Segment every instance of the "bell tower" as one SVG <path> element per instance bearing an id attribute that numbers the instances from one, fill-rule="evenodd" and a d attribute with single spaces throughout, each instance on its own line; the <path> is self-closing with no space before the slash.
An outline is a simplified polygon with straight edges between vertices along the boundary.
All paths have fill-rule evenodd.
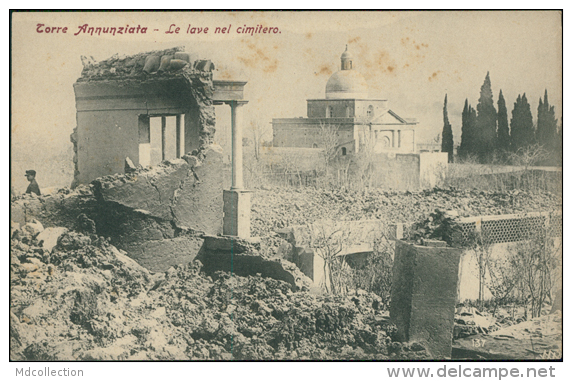
<path id="1" fill-rule="evenodd" d="M 341 70 L 352 70 L 353 68 L 353 56 L 348 51 L 348 46 L 346 43 L 346 49 L 342 55 L 341 58 Z"/>

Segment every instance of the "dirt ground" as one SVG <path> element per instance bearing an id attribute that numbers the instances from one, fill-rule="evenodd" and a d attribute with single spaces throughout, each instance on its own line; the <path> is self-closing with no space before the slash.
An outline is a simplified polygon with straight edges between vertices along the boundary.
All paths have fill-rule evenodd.
<path id="1" fill-rule="evenodd" d="M 496 317 L 488 316 L 488 322 L 493 324 L 487 329 L 476 328 L 478 321 L 472 325 L 473 331 L 471 335 L 456 338 L 453 343 L 453 354 L 459 358 L 482 359 L 527 360 L 557 360 L 562 358 L 563 334 L 562 313 L 559 309 L 551 314 L 548 307 L 542 316 L 528 320 L 523 319 L 523 308 L 520 307 L 517 319 L 513 319 L 508 311 L 503 309 Z M 457 318 L 464 319 L 463 315 Z"/>

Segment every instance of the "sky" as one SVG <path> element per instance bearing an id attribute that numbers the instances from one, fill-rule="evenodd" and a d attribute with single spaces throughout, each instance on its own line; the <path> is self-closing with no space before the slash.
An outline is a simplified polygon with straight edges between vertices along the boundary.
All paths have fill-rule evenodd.
<path id="1" fill-rule="evenodd" d="M 306 99 L 324 98 L 327 79 L 340 68 L 340 57 L 347 44 L 354 57 L 354 66 L 367 80 L 372 98 L 388 99 L 390 108 L 401 117 L 418 119 L 417 142 L 430 142 L 440 133 L 443 125 L 443 100 L 447 94 L 449 119 L 453 127 L 455 145 L 460 143 L 461 113 L 466 98 L 475 108 L 486 73 L 490 73 L 495 105 L 501 88 L 510 114 L 517 96 L 526 92 L 535 119 L 539 99 L 546 91 L 559 119 L 562 114 L 562 34 L 561 13 L 553 11 L 445 11 L 403 12 L 382 12 L 128 12 L 13 13 L 12 17 L 11 84 L 11 184 L 19 193 L 25 190 L 24 170 L 33 168 L 38 171 L 38 181 L 42 187 L 68 186 L 73 176 L 71 133 L 75 125 L 76 112 L 73 84 L 82 75 L 81 55 L 103 61 L 115 54 L 124 55 L 179 46 L 215 63 L 214 78 L 246 80 L 245 97 L 250 103 L 244 107 L 245 137 L 252 122 L 270 130 L 272 118 L 306 116 Z M 148 33 L 116 36 L 77 33 L 79 25 L 93 26 L 146 26 Z M 236 33 L 237 27 L 261 25 L 276 28 L 279 33 L 248 35 Z M 217 106 L 217 128 L 227 128 L 230 123 L 228 106 Z M 68 27 L 67 33 L 37 33 L 38 23 L 48 27 Z M 189 26 L 209 29 L 207 34 L 186 34 Z M 215 27 L 230 26 L 231 34 L 214 34 Z M 179 34 L 167 33 L 172 24 L 181 28 Z"/>

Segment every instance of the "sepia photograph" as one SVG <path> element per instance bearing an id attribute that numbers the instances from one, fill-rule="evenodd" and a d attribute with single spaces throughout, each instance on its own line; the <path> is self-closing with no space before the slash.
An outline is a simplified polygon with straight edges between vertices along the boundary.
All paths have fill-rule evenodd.
<path id="1" fill-rule="evenodd" d="M 443 11 L 10 11 L 10 111 L 9 358 L 18 376 L 84 376 L 81 362 L 240 361 L 382 361 L 432 361 L 430 372 L 469 377 L 487 377 L 467 361 L 503 362 L 510 377 L 551 377 L 563 353 L 563 10 Z M 507 360 L 535 361 L 533 368 L 513 368 Z M 438 360 L 459 361 L 465 369 L 436 364 Z M 399 367 L 388 368 L 389 377 L 401 378 Z"/>

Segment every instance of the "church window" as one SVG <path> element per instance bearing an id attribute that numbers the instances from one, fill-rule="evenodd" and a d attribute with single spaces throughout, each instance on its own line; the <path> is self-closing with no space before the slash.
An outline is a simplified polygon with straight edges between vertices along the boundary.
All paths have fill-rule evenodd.
<path id="1" fill-rule="evenodd" d="M 367 110 L 367 116 L 368 118 L 372 118 L 374 115 L 374 109 L 372 105 L 370 105 Z"/>
<path id="2" fill-rule="evenodd" d="M 346 147 L 342 147 L 341 150 L 342 156 L 345 156 L 347 153 Z"/>
<path id="3" fill-rule="evenodd" d="M 382 142 L 383 147 L 390 147 L 390 138 L 388 136 L 384 136 L 383 139 L 383 144 Z"/>

